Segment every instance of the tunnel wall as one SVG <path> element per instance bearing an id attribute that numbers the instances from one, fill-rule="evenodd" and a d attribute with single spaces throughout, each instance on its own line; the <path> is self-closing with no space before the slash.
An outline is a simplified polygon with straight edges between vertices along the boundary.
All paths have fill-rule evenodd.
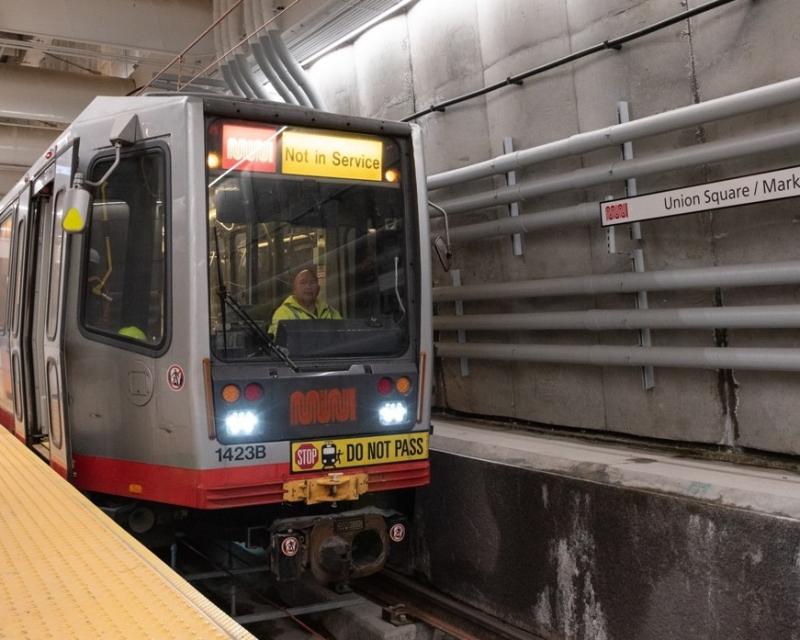
<path id="1" fill-rule="evenodd" d="M 616 103 L 627 100 L 634 119 L 783 80 L 800 74 L 799 40 L 800 4 L 792 0 L 740 0 L 631 42 L 618 51 L 607 50 L 504 89 L 421 118 L 428 174 L 467 165 L 502 153 L 502 138 L 511 136 L 518 150 L 617 123 Z M 419 0 L 406 12 L 377 25 L 352 43 L 318 60 L 309 71 L 333 111 L 399 119 L 436 102 L 478 88 L 591 45 L 643 27 L 700 4 L 698 0 Z M 656 368 L 654 389 L 643 389 L 640 368 L 470 361 L 470 374 L 462 377 L 457 360 L 438 361 L 437 402 L 441 407 L 467 413 L 679 441 L 738 446 L 790 454 L 800 453 L 795 427 L 800 398 L 795 392 L 797 373 Z M 642 223 L 642 243 L 647 271 L 793 260 L 800 240 L 796 199 Z M 456 244 L 454 263 L 466 284 L 630 271 L 631 241 L 619 232 L 617 254 L 608 254 L 605 232 L 598 224 L 558 228 L 526 234 L 524 256 L 513 256 L 509 237 Z M 800 106 L 795 104 L 639 140 L 633 145 L 636 157 L 723 139 L 797 121 Z M 638 179 L 640 194 L 796 165 L 798 149 L 793 149 L 679 170 Z M 650 294 L 650 308 L 699 307 L 796 303 L 800 295 L 798 286 L 659 292 Z M 724 347 L 799 347 L 800 332 L 793 330 L 653 330 L 653 346 Z M 500 300 L 465 303 L 465 313 L 635 308 L 633 294 L 540 299 Z M 548 331 L 544 332 L 470 332 L 466 341 L 546 344 L 637 345 L 637 331 L 600 332 Z M 554 194 L 521 204 L 521 214 L 625 195 L 621 182 L 590 189 Z M 518 182 L 620 159 L 620 150 L 611 148 L 540 164 L 518 171 Z M 434 201 L 504 183 L 501 178 L 489 178 L 431 193 Z M 507 216 L 503 207 L 453 216 L 452 226 Z M 434 286 L 451 285 L 450 275 L 435 271 Z M 442 303 L 436 313 L 453 315 L 453 304 Z M 453 332 L 441 334 L 440 340 L 455 340 Z"/>
<path id="2" fill-rule="evenodd" d="M 443 592 L 546 640 L 646 640 L 705 639 L 711 640 L 800 639 L 800 600 L 800 520 L 731 507 L 703 499 L 701 483 L 696 483 L 696 498 L 610 485 L 603 465 L 580 469 L 576 475 L 547 473 L 515 463 L 504 463 L 435 451 L 432 456 L 433 485 L 417 492 L 416 571 Z"/>

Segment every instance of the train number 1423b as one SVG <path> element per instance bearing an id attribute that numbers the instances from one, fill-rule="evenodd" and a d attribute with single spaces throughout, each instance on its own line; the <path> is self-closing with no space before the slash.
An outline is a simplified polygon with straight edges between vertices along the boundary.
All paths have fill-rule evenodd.
<path id="1" fill-rule="evenodd" d="M 245 461 L 257 459 L 262 459 L 266 457 L 266 445 L 246 445 L 244 446 L 234 446 L 219 448 L 215 450 L 219 462 L 226 461 Z"/>

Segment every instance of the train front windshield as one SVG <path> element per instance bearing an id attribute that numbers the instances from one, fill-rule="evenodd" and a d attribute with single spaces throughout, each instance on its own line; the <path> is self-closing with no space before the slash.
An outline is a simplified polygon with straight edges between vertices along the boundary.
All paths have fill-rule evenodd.
<path id="1" fill-rule="evenodd" d="M 385 137 L 347 134 L 324 130 L 216 120 L 208 124 L 208 186 L 210 325 L 212 349 L 221 360 L 278 359 L 271 342 L 278 345 L 294 361 L 400 355 L 407 349 L 409 340 L 408 255 L 409 222 L 406 216 L 401 142 Z"/>

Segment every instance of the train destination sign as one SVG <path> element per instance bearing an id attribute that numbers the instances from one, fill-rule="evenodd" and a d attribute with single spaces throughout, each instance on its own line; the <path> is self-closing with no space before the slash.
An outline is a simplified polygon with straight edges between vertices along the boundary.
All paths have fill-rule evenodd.
<path id="1" fill-rule="evenodd" d="M 326 134 L 295 129 L 284 131 L 282 138 L 282 170 L 283 174 L 376 181 L 382 181 L 383 144 L 380 139 L 359 136 Z"/>
<path id="2" fill-rule="evenodd" d="M 601 223 L 604 227 L 705 211 L 800 196 L 800 166 L 771 172 L 747 176 L 689 187 L 600 203 Z"/>

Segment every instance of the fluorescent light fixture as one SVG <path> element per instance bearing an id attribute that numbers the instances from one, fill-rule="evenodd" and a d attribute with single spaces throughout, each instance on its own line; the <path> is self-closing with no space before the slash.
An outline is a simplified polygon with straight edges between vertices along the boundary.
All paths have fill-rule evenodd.
<path id="1" fill-rule="evenodd" d="M 401 424 L 407 420 L 408 412 L 406 405 L 401 402 L 388 402 L 381 405 L 379 409 L 379 419 L 382 425 L 387 426 Z"/>
<path id="2" fill-rule="evenodd" d="M 347 43 L 356 38 L 370 28 L 401 11 L 406 7 L 418 0 L 402 0 L 399 3 L 375 17 L 346 35 L 342 37 L 300 62 L 301 67 L 306 67 L 328 53 L 342 45 Z"/>

